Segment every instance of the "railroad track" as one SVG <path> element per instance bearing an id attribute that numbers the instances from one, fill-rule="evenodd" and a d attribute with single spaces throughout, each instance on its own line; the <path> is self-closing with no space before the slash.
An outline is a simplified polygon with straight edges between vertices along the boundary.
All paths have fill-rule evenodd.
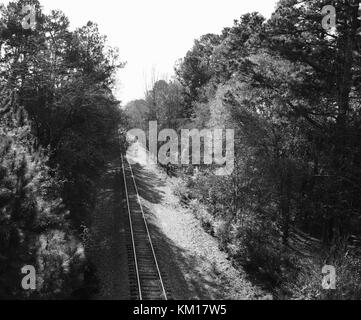
<path id="1" fill-rule="evenodd" d="M 165 277 L 162 276 L 146 217 L 144 213 L 132 167 L 125 157 L 122 154 L 121 161 L 123 175 L 127 209 L 128 213 L 129 223 L 127 235 L 127 247 L 129 270 L 130 296 L 131 300 L 167 300 L 171 297 L 165 286 Z"/>

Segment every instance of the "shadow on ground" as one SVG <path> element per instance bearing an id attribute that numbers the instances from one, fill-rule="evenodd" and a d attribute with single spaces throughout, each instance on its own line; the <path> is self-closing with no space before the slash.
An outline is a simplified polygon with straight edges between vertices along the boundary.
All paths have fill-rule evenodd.
<path id="1" fill-rule="evenodd" d="M 134 175 L 138 189 L 139 194 L 146 200 L 152 203 L 160 203 L 163 198 L 163 194 L 157 190 L 154 189 L 155 186 L 165 186 L 165 183 L 153 174 L 153 173 L 145 171 L 138 163 L 132 166 Z"/>
<path id="2" fill-rule="evenodd" d="M 125 242 L 125 225 L 127 222 L 123 207 L 123 185 L 119 159 L 114 159 L 108 166 L 106 172 L 99 181 L 97 196 L 96 207 L 92 215 L 91 222 L 91 227 L 86 242 L 86 252 L 91 265 L 94 269 L 98 284 L 98 291 L 92 297 L 92 299 L 118 300 L 123 300 L 128 299 L 129 294 L 128 277 L 128 269 Z"/>
<path id="3" fill-rule="evenodd" d="M 148 222 L 157 257 L 158 257 L 161 271 L 165 276 L 166 287 L 170 289 L 173 299 L 183 299 L 187 300 L 196 299 L 224 299 L 230 297 L 225 297 L 226 293 L 219 286 L 217 280 L 221 279 L 223 275 L 218 273 L 214 263 L 211 267 L 208 274 L 200 271 L 200 267 L 203 257 L 190 255 L 185 249 L 181 248 L 165 235 L 159 226 L 159 222 L 153 213 L 145 206 L 143 206 L 144 212 Z M 163 193 L 156 187 L 164 187 L 165 183 L 152 172 L 147 171 L 138 164 L 132 166 L 139 193 L 142 198 L 154 204 L 159 203 L 163 200 Z"/>

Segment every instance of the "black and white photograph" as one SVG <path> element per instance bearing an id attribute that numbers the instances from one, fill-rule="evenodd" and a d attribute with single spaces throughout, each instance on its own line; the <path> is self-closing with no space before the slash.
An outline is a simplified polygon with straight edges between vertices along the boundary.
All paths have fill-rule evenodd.
<path id="1" fill-rule="evenodd" d="M 0 0 L 0 301 L 115 301 L 131 304 L 127 319 L 162 319 L 187 316 L 220 319 L 235 311 L 238 304 L 247 301 L 300 301 L 361 299 L 361 0 L 355 0 L 87 0 Z"/>

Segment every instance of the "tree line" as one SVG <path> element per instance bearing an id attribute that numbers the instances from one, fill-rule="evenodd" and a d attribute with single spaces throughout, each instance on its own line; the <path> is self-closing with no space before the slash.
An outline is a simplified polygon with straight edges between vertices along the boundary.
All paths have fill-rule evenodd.
<path id="1" fill-rule="evenodd" d="M 345 1 L 334 2 L 337 13 L 336 30 L 325 30 L 322 25 L 322 9 L 330 1 L 316 0 L 311 1 L 279 0 L 270 20 L 257 13 L 248 13 L 235 20 L 233 26 L 224 28 L 221 34 L 206 34 L 195 41 L 193 46 L 175 67 L 176 77 L 170 81 L 158 80 L 146 94 L 145 99 L 131 102 L 126 109 L 130 122 L 138 128 L 146 129 L 147 120 L 158 120 L 162 127 L 176 128 L 234 128 L 236 132 L 235 150 L 236 154 L 235 169 L 232 175 L 218 178 L 210 166 L 202 166 L 196 175 L 188 175 L 195 168 L 178 168 L 185 181 L 184 188 L 179 188 L 179 193 L 199 218 L 207 230 L 218 238 L 221 246 L 230 256 L 235 264 L 246 268 L 254 279 L 273 291 L 276 297 L 357 299 L 361 297 L 361 262 L 358 239 L 361 232 L 360 200 L 361 182 L 361 159 L 360 68 L 361 64 L 358 7 Z M 323 265 L 334 265 L 339 278 L 337 290 L 326 291 L 321 288 Z"/>
<path id="2" fill-rule="evenodd" d="M 0 6 L 0 41 L 0 116 L 0 298 L 71 298 L 86 285 L 86 272 L 88 268 L 84 240 L 85 231 L 91 226 L 91 213 L 95 205 L 96 183 L 105 168 L 107 161 L 119 153 L 118 131 L 124 120 L 119 103 L 113 94 L 116 72 L 125 66 L 120 62 L 117 50 L 108 46 L 106 38 L 100 33 L 96 24 L 90 21 L 84 26 L 71 31 L 68 18 L 59 10 L 45 15 L 38 0 L 19 0 Z M 24 291 L 21 287 L 21 268 L 25 265 L 34 265 L 37 272 L 37 291 Z M 21 24 L 23 16 L 21 12 L 24 5 L 30 5 L 36 9 L 36 28 L 24 29 Z"/>

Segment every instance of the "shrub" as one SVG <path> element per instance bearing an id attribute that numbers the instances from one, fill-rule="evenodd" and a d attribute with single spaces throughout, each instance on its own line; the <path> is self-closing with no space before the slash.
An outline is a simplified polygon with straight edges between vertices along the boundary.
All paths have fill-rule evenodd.
<path id="1" fill-rule="evenodd" d="M 289 289 L 295 299 L 324 300 L 357 300 L 361 299 L 361 261 L 359 253 L 347 251 L 349 252 L 341 252 L 331 261 L 327 264 L 334 266 L 336 271 L 336 290 L 326 290 L 322 288 L 322 282 L 323 276 L 321 272 L 323 267 L 325 264 L 325 260 L 312 258 L 298 260 L 300 266 L 298 276 L 294 279 L 290 278 L 284 286 Z"/>
<path id="2" fill-rule="evenodd" d="M 82 247 L 67 219 L 68 213 L 59 195 L 62 183 L 54 172 L 47 165 L 47 158 L 43 149 L 34 147 L 36 144 L 26 120 L 26 114 L 22 109 L 20 118 L 24 121 L 22 125 L 14 114 L 9 117 L 19 124 L 13 127 L 10 122 L 0 121 L 0 265 L 0 298 L 51 298 L 59 296 L 66 297 L 79 282 L 72 280 L 72 273 L 75 268 L 80 273 L 84 263 L 84 258 L 82 254 Z M 37 291 L 26 292 L 21 289 L 21 268 L 26 265 L 32 265 L 36 268 L 37 276 Z"/>

